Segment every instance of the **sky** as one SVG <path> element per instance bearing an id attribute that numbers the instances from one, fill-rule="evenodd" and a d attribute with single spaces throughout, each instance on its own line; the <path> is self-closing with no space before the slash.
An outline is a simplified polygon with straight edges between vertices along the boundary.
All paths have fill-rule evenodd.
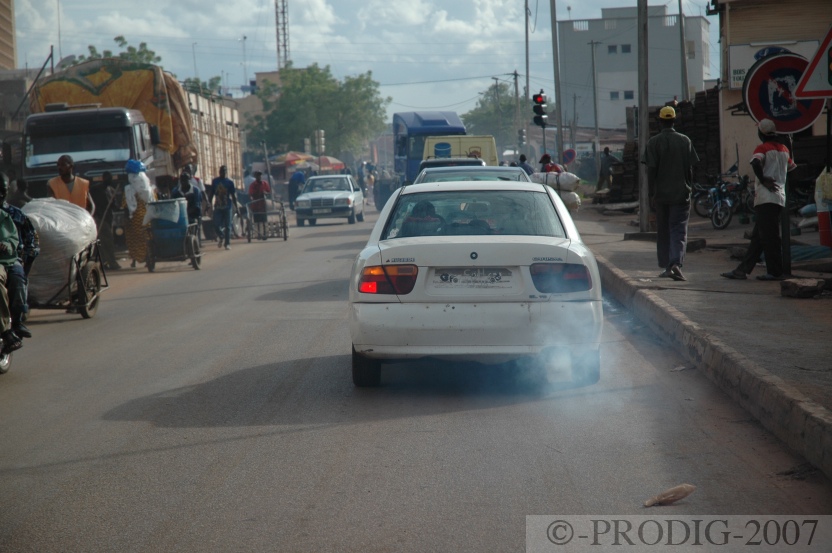
<path id="1" fill-rule="evenodd" d="M 525 84 L 525 1 L 529 7 L 530 90 L 554 90 L 549 0 L 288 0 L 289 56 L 295 67 L 328 66 L 338 80 L 370 71 L 383 96 L 393 99 L 387 111 L 444 110 L 464 113 L 476 107 L 479 96 L 497 81 L 513 85 L 513 72 L 518 71 L 521 95 Z M 257 72 L 274 71 L 278 66 L 274 0 L 237 0 L 230 2 L 147 0 L 15 0 L 16 35 L 19 67 L 41 67 L 53 46 L 56 58 L 88 53 L 87 46 L 118 51 L 113 38 L 122 34 L 133 47 L 144 42 L 162 58 L 161 65 L 182 80 L 196 76 L 205 81 L 217 75 L 233 95 L 241 95 L 240 87 Z M 556 0 L 558 20 L 601 18 L 601 7 L 635 7 L 637 0 Z M 717 19 L 711 16 L 711 76 L 718 75 Z M 705 15 L 707 0 L 682 0 L 685 15 Z M 667 5 L 669 14 L 678 13 L 678 0 L 659 2 L 649 0 L 649 5 Z"/>

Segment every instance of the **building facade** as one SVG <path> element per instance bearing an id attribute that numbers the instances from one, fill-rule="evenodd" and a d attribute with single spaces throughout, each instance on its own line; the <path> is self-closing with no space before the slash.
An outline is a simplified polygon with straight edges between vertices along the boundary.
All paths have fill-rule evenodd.
<path id="1" fill-rule="evenodd" d="M 598 103 L 598 126 L 602 128 L 626 129 L 626 108 L 638 104 L 638 40 L 637 7 L 624 8 L 604 8 L 600 19 L 562 21 L 558 23 L 562 104 L 561 110 L 565 125 L 576 118 L 578 127 L 591 127 L 595 125 L 592 77 L 592 49 L 595 49 L 596 84 Z M 661 105 L 674 98 L 683 99 L 682 86 L 680 21 L 678 14 L 667 14 L 667 6 L 651 6 L 648 10 L 648 39 L 649 105 Z M 687 76 L 690 99 L 698 91 L 703 89 L 705 80 L 710 78 L 709 39 L 710 22 L 704 17 L 687 15 L 684 19 L 687 59 Z"/>
<path id="2" fill-rule="evenodd" d="M 739 156 L 740 174 L 751 174 L 749 163 L 751 153 L 759 142 L 755 120 L 744 110 L 743 81 L 747 72 L 766 49 L 785 49 L 811 60 L 832 24 L 832 0 L 710 0 L 710 11 L 719 15 L 721 70 L 720 100 L 722 159 L 723 170 L 736 162 Z M 826 136 L 826 118 L 821 115 L 810 127 L 799 133 L 796 139 Z M 795 157 L 799 165 L 818 160 L 804 159 L 805 148 L 796 148 Z"/>
<path id="3" fill-rule="evenodd" d="M 14 0 L 0 0 L 0 70 L 10 70 L 16 68 L 16 44 L 14 22 Z"/>

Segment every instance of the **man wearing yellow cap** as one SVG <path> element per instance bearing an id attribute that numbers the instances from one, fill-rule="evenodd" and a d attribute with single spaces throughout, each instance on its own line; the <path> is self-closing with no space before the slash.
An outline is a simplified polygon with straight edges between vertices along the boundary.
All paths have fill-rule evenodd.
<path id="1" fill-rule="evenodd" d="M 665 270 L 658 277 L 682 281 L 687 280 L 681 270 L 685 254 L 693 177 L 692 169 L 699 159 L 690 139 L 674 129 L 676 113 L 673 107 L 665 106 L 659 111 L 659 119 L 663 130 L 648 141 L 642 162 L 647 166 L 647 172 L 650 200 L 656 211 L 657 239 L 657 254 L 659 266 Z"/>

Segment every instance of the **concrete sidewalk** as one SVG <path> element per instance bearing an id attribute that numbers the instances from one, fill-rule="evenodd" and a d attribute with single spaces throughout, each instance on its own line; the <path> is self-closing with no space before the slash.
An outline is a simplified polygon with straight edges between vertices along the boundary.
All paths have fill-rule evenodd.
<path id="1" fill-rule="evenodd" d="M 638 214 L 602 211 L 598 205 L 585 204 L 574 218 L 584 240 L 597 256 L 605 293 L 627 307 L 645 324 L 669 342 L 768 429 L 832 479 L 832 295 L 828 291 L 815 300 L 781 297 L 780 282 L 757 281 L 754 277 L 765 273 L 765 266 L 758 266 L 747 280 L 731 280 L 720 277 L 720 273 L 734 269 L 739 262 L 729 254 L 731 246 L 747 247 L 748 241 L 742 237 L 754 224 L 741 224 L 736 216 L 727 229 L 720 231 L 713 229 L 711 223 L 692 212 L 689 230 L 689 249 L 683 268 L 687 281 L 679 282 L 657 276 L 661 271 L 657 264 L 655 241 L 624 239 L 638 234 Z M 800 277 L 832 279 L 832 259 L 820 262 L 794 262 L 791 274 Z M 805 231 L 791 242 L 817 246 L 818 232 Z M 691 245 L 704 243 L 703 248 L 691 252 Z"/>

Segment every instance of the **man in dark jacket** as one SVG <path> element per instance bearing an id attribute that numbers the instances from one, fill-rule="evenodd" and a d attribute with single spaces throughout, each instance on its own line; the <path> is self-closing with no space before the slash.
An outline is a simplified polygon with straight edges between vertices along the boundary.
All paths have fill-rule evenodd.
<path id="1" fill-rule="evenodd" d="M 674 129 L 676 113 L 673 107 L 667 106 L 660 109 L 659 118 L 663 131 L 649 139 L 642 162 L 646 164 L 650 199 L 656 211 L 657 239 L 657 254 L 659 266 L 663 268 L 660 278 L 671 278 L 678 281 L 687 280 L 681 270 L 686 249 L 693 167 L 700 160 L 689 138 Z"/>

